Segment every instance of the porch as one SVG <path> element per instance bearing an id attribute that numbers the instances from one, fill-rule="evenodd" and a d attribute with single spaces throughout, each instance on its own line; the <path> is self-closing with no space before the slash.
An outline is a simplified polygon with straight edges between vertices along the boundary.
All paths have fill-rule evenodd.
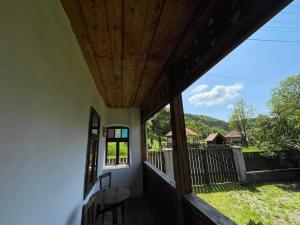
<path id="1" fill-rule="evenodd" d="M 18 225 L 22 224 L 41 225 L 79 225 L 82 220 L 82 208 L 99 188 L 98 176 L 105 172 L 112 172 L 112 185 L 129 188 L 132 199 L 127 202 L 126 212 L 127 224 L 198 225 L 202 224 L 229 225 L 235 223 L 193 194 L 192 190 L 181 93 L 185 89 L 290 2 L 285 0 L 249 1 L 151 1 L 134 1 L 36 0 L 22 1 L 12 0 L 1 3 L 0 14 L 2 33 L 0 40 L 0 98 L 1 106 L 0 129 L 1 152 L 0 163 L 0 224 Z M 172 130 L 174 180 L 167 176 L 147 161 L 146 134 L 146 121 L 169 102 L 170 107 Z M 115 159 L 108 158 L 108 144 L 113 142 Z"/>

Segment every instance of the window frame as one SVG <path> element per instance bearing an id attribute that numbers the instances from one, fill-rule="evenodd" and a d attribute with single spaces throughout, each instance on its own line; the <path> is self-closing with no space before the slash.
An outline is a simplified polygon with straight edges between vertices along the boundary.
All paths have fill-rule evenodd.
<path id="1" fill-rule="evenodd" d="M 130 165 L 130 134 L 129 127 L 123 126 L 109 126 L 107 127 L 106 128 L 106 141 L 105 160 L 105 166 L 115 166 L 126 165 Z M 110 142 L 116 142 L 116 163 L 112 165 L 108 165 L 107 162 L 108 162 L 107 158 L 108 154 L 108 143 Z M 123 164 L 125 163 L 120 164 L 119 162 L 120 160 L 120 142 L 126 142 L 128 147 L 127 158 L 127 163 Z M 120 129 L 121 129 L 121 138 L 108 138 L 108 130 L 110 129 L 115 129 L 113 130 Z M 127 129 L 127 138 L 122 138 L 122 129 Z"/>
<path id="2" fill-rule="evenodd" d="M 85 174 L 84 181 L 84 198 L 87 196 L 97 181 L 98 171 L 98 164 L 99 150 L 100 136 L 101 128 L 100 130 L 101 122 L 101 118 L 95 109 L 91 106 L 90 109 L 89 125 L 88 130 L 88 138 L 86 156 Z M 96 126 L 93 126 L 93 119 L 96 117 L 98 121 Z M 93 151 L 92 154 L 92 158 L 91 160 L 90 157 L 90 153 L 91 149 Z M 92 169 L 90 171 L 89 168 L 90 165 L 92 159 Z M 98 131 L 97 134 L 94 134 L 93 131 L 95 129 Z M 91 148 L 91 145 L 96 145 Z"/>

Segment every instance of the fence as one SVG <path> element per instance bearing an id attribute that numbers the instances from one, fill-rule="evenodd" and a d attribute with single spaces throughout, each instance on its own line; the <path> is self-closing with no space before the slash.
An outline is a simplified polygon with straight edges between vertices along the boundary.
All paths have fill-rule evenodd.
<path id="1" fill-rule="evenodd" d="M 107 158 L 106 165 L 115 165 L 116 163 L 116 158 Z M 127 164 L 128 162 L 128 158 L 126 157 L 119 157 L 119 164 Z"/>
<path id="2" fill-rule="evenodd" d="M 208 146 L 196 143 L 198 144 L 188 144 L 190 166 L 192 185 L 194 186 L 206 184 L 224 183 L 233 182 L 237 182 L 237 177 L 233 154 L 232 150 L 229 146 L 225 145 L 214 145 Z M 173 177 L 173 171 L 171 171 L 174 163 L 169 162 L 172 157 L 172 151 L 148 151 L 147 154 L 149 162 L 157 168 L 171 177 Z"/>
<path id="3" fill-rule="evenodd" d="M 274 156 L 269 156 L 259 152 L 245 152 L 247 153 L 243 153 L 246 167 L 247 171 L 256 171 L 269 170 L 284 169 L 293 168 L 297 168 L 298 166 L 296 162 L 291 160 L 291 157 L 289 157 L 290 152 L 282 152 Z"/>
<path id="4" fill-rule="evenodd" d="M 229 146 L 225 145 L 208 145 L 208 146 L 196 143 L 198 144 L 188 144 L 189 156 L 190 166 L 192 185 L 194 186 L 206 184 L 227 183 L 233 182 L 237 182 L 237 176 L 235 164 L 232 150 Z"/>

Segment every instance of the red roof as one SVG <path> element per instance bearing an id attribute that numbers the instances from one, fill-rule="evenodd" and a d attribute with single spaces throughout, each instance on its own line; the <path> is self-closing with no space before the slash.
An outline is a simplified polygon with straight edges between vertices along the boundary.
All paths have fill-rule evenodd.
<path id="1" fill-rule="evenodd" d="M 197 136 L 197 133 L 192 130 L 188 128 L 186 128 L 186 135 L 189 136 Z M 170 131 L 164 136 L 167 137 L 172 137 L 172 131 Z"/>

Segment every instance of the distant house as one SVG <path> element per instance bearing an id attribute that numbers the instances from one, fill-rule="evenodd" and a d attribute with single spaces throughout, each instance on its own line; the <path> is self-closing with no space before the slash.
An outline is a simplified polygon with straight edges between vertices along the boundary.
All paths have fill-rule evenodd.
<path id="1" fill-rule="evenodd" d="M 228 143 L 235 144 L 241 144 L 242 142 L 242 138 L 241 134 L 237 131 L 232 131 L 225 136 L 227 140 Z"/>
<path id="2" fill-rule="evenodd" d="M 187 142 L 193 142 L 196 137 L 197 139 L 198 134 L 197 136 L 197 133 L 192 130 L 188 128 L 186 128 L 186 132 Z M 165 133 L 165 137 L 167 137 L 168 141 L 168 143 L 172 143 L 172 131 L 169 131 L 166 135 Z"/>
<path id="3" fill-rule="evenodd" d="M 212 133 L 208 135 L 205 140 L 207 144 L 226 144 L 226 138 L 222 135 L 219 133 Z"/>

